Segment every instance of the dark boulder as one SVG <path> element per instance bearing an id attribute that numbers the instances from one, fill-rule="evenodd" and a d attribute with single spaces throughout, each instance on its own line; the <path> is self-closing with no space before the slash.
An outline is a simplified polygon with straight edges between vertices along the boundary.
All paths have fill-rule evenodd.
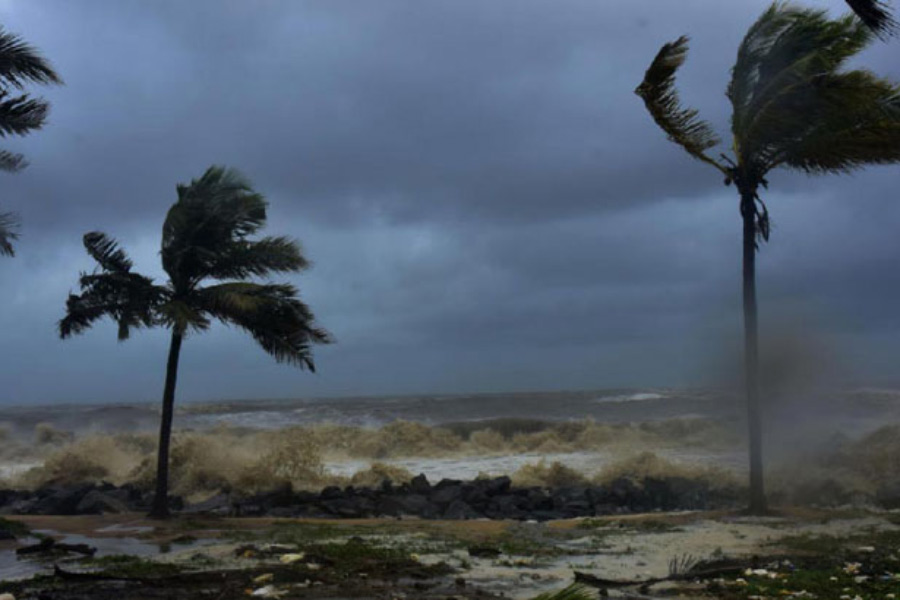
<path id="1" fill-rule="evenodd" d="M 495 496 L 491 499 L 490 503 L 485 511 L 486 516 L 496 519 L 522 519 L 527 518 L 528 510 L 527 499 L 515 494 L 507 494 L 505 495 Z"/>
<path id="2" fill-rule="evenodd" d="M 334 486 L 328 486 L 321 490 L 319 497 L 322 500 L 331 500 L 341 498 L 345 495 L 344 494 L 340 487 Z"/>
<path id="3" fill-rule="evenodd" d="M 108 491 L 92 490 L 83 496 L 76 508 L 77 514 L 107 514 L 111 513 L 116 514 L 129 512 L 129 505 Z"/>
<path id="4" fill-rule="evenodd" d="M 507 476 L 501 476 L 496 478 L 477 480 L 474 482 L 477 487 L 487 495 L 490 496 L 505 494 L 511 489 L 511 479 Z"/>
<path id="5" fill-rule="evenodd" d="M 431 503 L 426 496 L 419 494 L 410 494 L 408 495 L 396 495 L 384 497 L 377 502 L 376 507 L 376 513 L 389 516 L 418 516 L 424 518 L 437 518 L 439 511 L 438 507 Z"/>
<path id="6" fill-rule="evenodd" d="M 448 487 L 454 487 L 462 485 L 464 481 L 454 479 L 450 479 L 444 478 L 432 487 L 436 490 L 440 490 Z"/>
<path id="7" fill-rule="evenodd" d="M 342 518 L 363 518 L 373 516 L 376 510 L 376 505 L 374 501 L 368 498 L 361 496 L 349 496 L 342 498 L 323 501 L 318 504 L 323 511 Z"/>
<path id="8" fill-rule="evenodd" d="M 462 500 L 464 493 L 462 484 L 458 482 L 450 485 L 445 485 L 442 487 L 436 486 L 434 491 L 430 497 L 431 501 L 443 507 L 447 506 L 454 502 Z"/>
<path id="9" fill-rule="evenodd" d="M 642 489 L 638 486 L 630 479 L 622 477 L 614 480 L 602 488 L 599 494 L 595 494 L 594 505 L 610 505 L 622 508 L 630 512 L 635 512 L 643 510 L 645 506 L 645 497 Z"/>
<path id="10" fill-rule="evenodd" d="M 205 514 L 221 516 L 226 516 L 232 512 L 232 502 L 230 496 L 224 493 L 220 493 L 201 502 L 189 505 L 182 511 L 186 514 Z"/>
<path id="11" fill-rule="evenodd" d="M 447 508 L 444 512 L 442 518 L 450 520 L 462 520 L 483 518 L 484 515 L 474 509 L 466 503 L 460 500 L 454 500 Z"/>
<path id="12" fill-rule="evenodd" d="M 270 491 L 264 492 L 255 496 L 254 501 L 269 507 L 285 507 L 293 505 L 297 502 L 297 494 L 295 494 L 290 483 L 286 483 Z M 316 494 L 308 494 L 314 499 Z"/>
<path id="13" fill-rule="evenodd" d="M 37 492 L 37 500 L 31 507 L 30 514 L 53 515 L 74 515 L 78 513 L 78 506 L 84 496 L 94 489 L 94 485 L 81 485 L 77 486 L 56 486 L 42 489 Z"/>
<path id="14" fill-rule="evenodd" d="M 533 511 L 538 511 L 551 510 L 554 505 L 554 498 L 543 489 L 539 488 L 529 488 L 527 491 L 527 496 L 528 502 Z"/>
<path id="15" fill-rule="evenodd" d="M 410 491 L 411 491 L 415 494 L 419 494 L 426 495 L 430 493 L 432 488 L 425 475 L 424 474 L 420 474 L 412 478 L 408 485 Z"/>

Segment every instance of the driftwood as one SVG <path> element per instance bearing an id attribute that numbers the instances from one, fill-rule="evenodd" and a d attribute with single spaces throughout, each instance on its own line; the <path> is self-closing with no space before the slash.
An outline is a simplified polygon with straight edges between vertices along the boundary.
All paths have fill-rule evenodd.
<path id="1" fill-rule="evenodd" d="M 40 554 L 56 552 L 69 552 L 81 554 L 87 556 L 92 556 L 96 553 L 97 549 L 86 544 L 70 544 L 58 542 L 51 538 L 43 538 L 39 543 L 17 549 L 16 554 L 20 556 L 36 554 Z"/>

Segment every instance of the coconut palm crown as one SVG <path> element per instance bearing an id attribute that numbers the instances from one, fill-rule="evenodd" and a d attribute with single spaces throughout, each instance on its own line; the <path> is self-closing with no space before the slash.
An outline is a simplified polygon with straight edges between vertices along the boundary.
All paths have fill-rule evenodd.
<path id="1" fill-rule="evenodd" d="M 743 263 L 745 340 L 745 365 L 750 436 L 750 510 L 758 513 L 766 510 L 763 486 L 761 424 L 758 398 L 755 257 L 759 242 L 769 239 L 769 215 L 758 191 L 768 186 L 767 175 L 776 168 L 787 168 L 811 174 L 846 173 L 866 165 L 900 163 L 900 87 L 865 70 L 843 70 L 846 61 L 866 47 L 875 36 L 863 22 L 851 15 L 829 21 L 824 11 L 801 8 L 785 2 L 776 2 L 753 24 L 740 45 L 726 94 L 732 105 L 730 153 L 713 154 L 721 142 L 710 125 L 699 118 L 698 112 L 681 104 L 674 86 L 676 71 L 685 61 L 689 40 L 686 36 L 662 46 L 635 92 L 644 100 L 647 110 L 672 141 L 683 147 L 690 155 L 720 171 L 727 186 L 734 183 L 740 195 L 739 207 L 743 222 Z"/>
<path id="2" fill-rule="evenodd" d="M 48 114 L 49 105 L 45 100 L 32 97 L 22 91 L 26 83 L 57 84 L 63 83 L 50 65 L 37 51 L 19 38 L 0 27 L 0 139 L 12 136 L 23 136 L 42 127 Z M 0 255 L 12 256 L 14 252 L 12 242 L 17 239 L 18 219 L 14 213 L 0 213 Z M 0 150 L 0 170 L 15 172 L 27 166 L 23 155 L 5 150 Z"/>
<path id="3" fill-rule="evenodd" d="M 99 231 L 86 234 L 83 241 L 88 254 L 99 264 L 97 270 L 80 276 L 80 294 L 69 294 L 64 318 L 58 324 L 62 339 L 87 330 L 98 320 L 109 317 L 117 323 L 119 340 L 127 339 L 132 329 L 162 326 L 172 331 L 163 403 L 157 476 L 157 491 L 151 515 L 161 517 L 167 516 L 168 454 L 178 359 L 183 338 L 189 333 L 206 331 L 215 320 L 245 330 L 274 359 L 314 371 L 312 345 L 332 342 L 328 332 L 316 325 L 312 310 L 298 298 L 298 291 L 293 285 L 247 281 L 273 274 L 299 272 L 309 267 L 298 243 L 286 237 L 250 238 L 266 224 L 266 202 L 237 171 L 213 165 L 198 179 L 177 187 L 178 200 L 167 213 L 162 232 L 161 260 L 169 281 L 163 285 L 132 271 L 132 262 L 115 241 Z"/>

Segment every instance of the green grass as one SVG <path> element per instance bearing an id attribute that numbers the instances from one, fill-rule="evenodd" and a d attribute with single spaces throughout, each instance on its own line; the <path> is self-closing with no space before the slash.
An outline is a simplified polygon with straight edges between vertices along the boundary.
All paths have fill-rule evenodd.
<path id="1" fill-rule="evenodd" d="M 0 530 L 8 532 L 17 538 L 28 536 L 30 532 L 29 528 L 24 524 L 19 522 L 0 517 Z"/>
<path id="2" fill-rule="evenodd" d="M 900 548 L 900 531 L 886 531 L 868 527 L 848 536 L 818 535 L 803 534 L 784 537 L 773 543 L 788 550 L 805 553 L 837 556 L 843 553 L 855 553 L 859 547 L 869 546 L 878 549 Z"/>
<path id="3" fill-rule="evenodd" d="M 616 534 L 629 532 L 650 533 L 660 533 L 684 531 L 681 527 L 665 521 L 657 519 L 642 519 L 625 522 L 619 521 L 610 521 L 605 519 L 587 518 L 581 521 L 577 526 L 578 529 L 596 530 L 600 529 L 609 534 Z"/>
<path id="4" fill-rule="evenodd" d="M 421 564 L 412 554 L 410 548 L 387 547 L 373 544 L 358 538 L 351 538 L 344 543 L 319 543 L 301 547 L 309 562 L 317 562 L 324 563 L 329 571 L 347 577 L 357 576 L 361 573 L 394 575 L 413 572 L 434 576 L 446 574 L 454 570 L 444 563 L 427 566 Z"/>
<path id="5" fill-rule="evenodd" d="M 589 600 L 597 598 L 597 592 L 576 584 L 566 588 L 557 592 L 549 592 L 533 598 L 533 600 Z"/>
<path id="6" fill-rule="evenodd" d="M 176 575 L 182 572 L 182 568 L 177 565 L 152 561 L 129 555 L 109 555 L 103 557 L 86 559 L 79 563 L 83 566 L 97 569 L 99 573 L 110 576 L 128 578 L 155 578 Z"/>
<path id="7" fill-rule="evenodd" d="M 735 583 L 736 578 L 731 578 L 723 585 L 713 583 L 708 586 L 708 591 L 713 593 L 715 597 L 727 599 L 743 599 L 751 597 L 785 597 L 802 592 L 815 595 L 819 600 L 823 600 L 860 597 L 865 598 L 885 598 L 889 593 L 900 597 L 900 579 L 883 579 L 879 577 L 871 577 L 864 581 L 857 582 L 854 577 L 837 568 L 831 569 L 798 569 L 774 580 L 767 577 L 751 576 L 739 578 L 746 581 L 746 585 Z"/>
<path id="8" fill-rule="evenodd" d="M 803 534 L 785 537 L 773 543 L 789 553 L 796 568 L 780 568 L 776 579 L 757 575 L 727 577 L 726 585 L 710 584 L 709 589 L 716 597 L 742 599 L 755 596 L 787 598 L 800 592 L 814 595 L 821 600 L 848 598 L 886 598 L 889 593 L 900 599 L 900 531 L 881 531 L 874 528 L 863 528 L 848 536 L 818 535 Z"/>

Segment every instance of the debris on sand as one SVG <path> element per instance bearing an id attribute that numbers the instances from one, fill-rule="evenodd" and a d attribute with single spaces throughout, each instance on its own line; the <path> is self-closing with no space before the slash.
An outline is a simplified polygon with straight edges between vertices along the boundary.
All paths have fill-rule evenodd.
<path id="1" fill-rule="evenodd" d="M 98 552 L 96 548 L 83 543 L 79 544 L 71 544 L 58 542 L 52 538 L 44 537 L 39 543 L 23 547 L 16 549 L 16 554 L 20 556 L 40 554 L 75 553 L 87 556 L 93 556 Z"/>

